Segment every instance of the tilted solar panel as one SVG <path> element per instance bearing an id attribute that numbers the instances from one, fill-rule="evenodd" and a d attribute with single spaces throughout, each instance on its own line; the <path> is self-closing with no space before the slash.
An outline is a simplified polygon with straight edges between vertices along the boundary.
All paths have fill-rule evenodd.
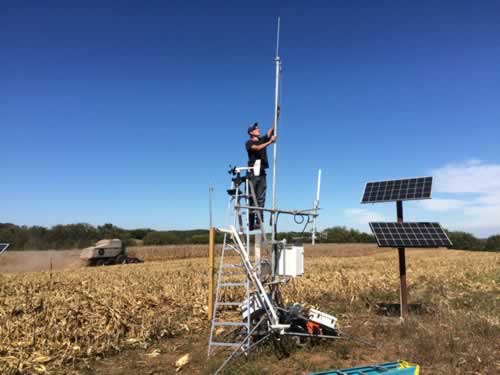
<path id="1" fill-rule="evenodd" d="M 404 200 L 431 199 L 432 181 L 432 177 L 420 177 L 418 178 L 414 178 L 397 180 L 393 180 L 374 182 L 369 182 L 366 184 L 361 203 L 371 203 Z"/>
<path id="2" fill-rule="evenodd" d="M 6 243 L 0 243 L 0 254 L 6 250 L 8 249 L 6 248 L 8 248 L 10 244 Z"/>
<path id="3" fill-rule="evenodd" d="M 423 248 L 442 247 L 450 247 L 452 244 L 448 237 L 442 228 L 439 223 L 419 222 L 407 222 L 403 223 L 387 222 L 370 222 L 370 227 L 376 238 L 377 242 L 380 247 L 419 247 Z"/>

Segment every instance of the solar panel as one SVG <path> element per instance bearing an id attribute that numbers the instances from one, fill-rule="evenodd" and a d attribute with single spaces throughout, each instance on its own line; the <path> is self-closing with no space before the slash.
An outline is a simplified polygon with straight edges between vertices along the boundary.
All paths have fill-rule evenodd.
<path id="1" fill-rule="evenodd" d="M 0 243 L 0 254 L 4 252 L 8 248 L 10 244 L 6 243 Z"/>
<path id="2" fill-rule="evenodd" d="M 377 242 L 380 247 L 420 247 L 424 248 L 437 247 L 450 247 L 452 244 L 448 237 L 442 228 L 439 223 L 419 222 L 407 222 L 403 223 L 385 222 L 370 222 L 370 226 L 376 238 Z"/>
<path id="3" fill-rule="evenodd" d="M 369 182 L 366 184 L 364 193 L 362 198 L 361 203 L 371 203 L 404 200 L 431 199 L 432 181 L 432 177 L 420 177 L 418 178 L 414 178 L 397 180 L 393 180 L 374 182 Z"/>

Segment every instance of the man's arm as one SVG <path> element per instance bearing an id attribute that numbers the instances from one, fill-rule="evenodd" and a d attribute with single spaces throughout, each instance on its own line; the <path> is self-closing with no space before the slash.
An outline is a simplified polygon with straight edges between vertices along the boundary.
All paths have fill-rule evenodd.
<path id="1" fill-rule="evenodd" d="M 276 138 L 275 136 L 271 136 L 269 141 L 266 142 L 261 144 L 252 144 L 250 148 L 253 151 L 259 151 L 265 148 L 271 144 L 275 142 Z"/>

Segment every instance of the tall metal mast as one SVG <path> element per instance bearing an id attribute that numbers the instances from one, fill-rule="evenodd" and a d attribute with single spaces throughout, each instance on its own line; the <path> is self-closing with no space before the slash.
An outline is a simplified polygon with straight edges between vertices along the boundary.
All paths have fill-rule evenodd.
<path id="1" fill-rule="evenodd" d="M 321 169 L 318 170 L 317 184 L 317 188 L 316 199 L 314 202 L 314 211 L 316 215 L 318 212 L 320 197 L 321 174 Z M 316 240 L 317 236 L 317 215 L 313 219 L 312 243 L 312 245 L 315 245 Z"/>
<path id="2" fill-rule="evenodd" d="M 277 138 L 278 126 L 278 118 L 279 96 L 279 87 L 281 67 L 281 63 L 279 55 L 279 44 L 280 22 L 280 18 L 278 18 L 277 35 L 276 53 L 275 62 L 275 76 L 275 100 L 274 111 L 275 109 L 274 118 L 274 134 Z M 273 152 L 273 167 L 272 190 L 272 209 L 275 210 L 276 208 L 276 187 L 277 153 L 277 144 L 275 141 Z M 276 238 L 276 214 L 273 210 L 272 217 L 272 240 L 274 241 Z"/>

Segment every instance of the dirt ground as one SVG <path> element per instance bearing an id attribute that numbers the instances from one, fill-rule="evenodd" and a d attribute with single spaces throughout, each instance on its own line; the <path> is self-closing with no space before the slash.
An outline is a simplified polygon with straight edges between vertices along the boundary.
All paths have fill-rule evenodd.
<path id="1" fill-rule="evenodd" d="M 139 348 L 127 350 L 110 357 L 89 362 L 87 368 L 80 371 L 87 375 L 93 374 L 97 375 L 154 374 L 195 374 L 204 375 L 213 374 L 225 358 L 227 351 L 207 360 L 207 338 L 210 331 L 206 330 L 202 333 L 158 342 L 146 349 Z M 386 361 L 386 356 L 374 346 L 349 340 L 351 341 L 327 341 L 319 343 L 315 346 L 292 350 L 289 356 L 285 358 L 278 358 L 274 353 L 271 345 L 264 346 L 259 352 L 252 355 L 248 358 L 239 358 L 228 367 L 222 374 L 267 374 L 286 375 L 290 374 L 305 375 L 318 371 L 344 367 L 348 362 L 350 366 L 359 365 L 360 361 L 364 363 L 380 363 Z M 175 365 L 176 361 L 186 354 L 190 355 L 189 363 L 178 372 Z M 388 324 L 400 325 L 397 320 L 391 319 Z"/>

